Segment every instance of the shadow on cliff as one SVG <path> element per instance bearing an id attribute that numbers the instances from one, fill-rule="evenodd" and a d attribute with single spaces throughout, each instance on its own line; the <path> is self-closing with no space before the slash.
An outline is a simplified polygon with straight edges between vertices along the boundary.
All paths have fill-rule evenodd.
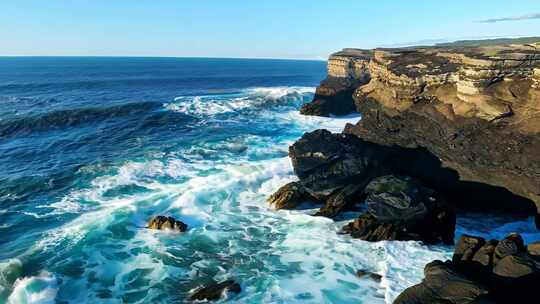
<path id="1" fill-rule="evenodd" d="M 405 148 L 397 146 L 393 146 L 389 149 L 395 150 L 395 157 L 391 158 L 391 165 L 395 173 L 414 177 L 420 180 L 428 186 L 445 194 L 451 203 L 460 211 L 502 212 L 520 215 L 532 215 L 536 214 L 536 208 L 533 201 L 517 195 L 502 187 L 498 187 L 483 183 L 461 180 L 457 171 L 442 166 L 442 162 L 433 154 L 424 148 Z"/>

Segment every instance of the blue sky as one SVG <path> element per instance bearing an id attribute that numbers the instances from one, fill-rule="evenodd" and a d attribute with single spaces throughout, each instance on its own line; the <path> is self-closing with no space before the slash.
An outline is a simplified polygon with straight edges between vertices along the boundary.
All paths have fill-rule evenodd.
<path id="1" fill-rule="evenodd" d="M 394 46 L 428 40 L 445 40 L 500 36 L 540 36 L 540 0 L 454 0 L 450 1 L 402 0 L 241 0 L 101 0 L 84 1 L 64 0 L 2 0 L 0 4 L 0 55 L 38 55 L 175 56 L 277 58 L 325 58 L 331 53 L 345 47 L 371 48 L 381 46 Z"/>

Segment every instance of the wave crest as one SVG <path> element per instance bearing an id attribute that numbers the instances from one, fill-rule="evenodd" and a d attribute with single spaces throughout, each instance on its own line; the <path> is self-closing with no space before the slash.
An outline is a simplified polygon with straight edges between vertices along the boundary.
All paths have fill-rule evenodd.
<path id="1" fill-rule="evenodd" d="M 270 87 L 266 88 L 263 87 L 247 89 L 240 93 L 235 94 L 219 95 L 195 96 L 196 97 L 184 96 L 176 97 L 173 103 L 167 103 L 163 106 L 169 110 L 196 116 L 209 116 L 227 113 L 239 112 L 247 110 L 258 110 L 277 106 L 298 107 L 305 102 L 311 100 L 315 91 L 315 88 L 305 87 Z"/>

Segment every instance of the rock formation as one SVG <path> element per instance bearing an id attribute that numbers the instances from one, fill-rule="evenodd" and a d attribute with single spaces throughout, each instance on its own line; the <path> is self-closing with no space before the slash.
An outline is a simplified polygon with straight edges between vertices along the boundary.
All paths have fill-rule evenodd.
<path id="1" fill-rule="evenodd" d="M 148 223 L 147 228 L 151 229 L 162 230 L 171 230 L 180 232 L 184 232 L 187 230 L 188 226 L 184 223 L 173 218 L 174 217 L 160 216 L 156 216 L 151 219 Z"/>
<path id="2" fill-rule="evenodd" d="M 297 182 L 292 182 L 281 187 L 281 188 L 268 198 L 268 203 L 272 206 L 277 210 L 286 209 L 293 209 L 297 207 L 302 203 L 308 201 L 315 201 L 315 200 L 304 187 L 301 183 Z"/>
<path id="3" fill-rule="evenodd" d="M 425 277 L 422 283 L 408 288 L 395 300 L 394 304 L 452 303 L 533 303 L 537 297 L 537 287 L 540 280 L 540 261 L 535 253 L 536 244 L 529 245 L 530 251 L 526 248 L 520 235 L 514 233 L 499 241 L 495 240 L 487 241 L 483 238 L 463 235 L 455 249 L 452 261 L 434 261 L 425 266 Z"/>
<path id="4" fill-rule="evenodd" d="M 442 198 L 438 197 L 434 191 L 423 186 L 417 181 L 409 177 L 399 177 L 390 175 L 377 178 L 370 182 L 364 190 L 366 197 L 367 211 L 354 221 L 343 227 L 344 232 L 349 233 L 353 237 L 369 241 L 396 240 L 418 240 L 433 244 L 441 242 L 448 244 L 454 244 L 454 233 L 456 218 L 453 211 Z"/>
<path id="5" fill-rule="evenodd" d="M 490 190 L 497 188 L 498 193 L 510 192 L 520 197 L 508 200 L 511 196 L 502 199 L 500 195 L 483 195 L 494 191 L 480 191 L 468 199 L 454 200 L 463 206 L 470 207 L 480 206 L 484 209 L 491 206 L 507 204 L 510 209 L 529 208 L 533 201 L 540 211 L 540 44 L 460 48 L 462 47 L 443 47 L 391 49 L 378 49 L 371 51 L 348 49 L 331 56 L 328 63 L 328 77 L 333 80 L 322 83 L 314 102 L 304 107 L 304 114 L 324 115 L 347 112 L 350 108 L 347 104 L 341 111 L 328 109 L 341 106 L 345 97 L 340 97 L 339 103 L 333 99 L 340 92 L 345 92 L 344 86 L 328 86 L 337 83 L 348 83 L 347 91 L 356 86 L 351 97 L 354 101 L 356 110 L 362 114 L 362 119 L 355 125 L 348 125 L 343 133 L 356 135 L 365 141 L 391 147 L 423 149 L 441 162 L 441 167 L 452 170 L 455 178 L 450 182 L 439 180 L 435 177 L 409 175 L 419 178 L 428 186 L 449 193 L 458 193 L 472 188 Z"/>
<path id="6" fill-rule="evenodd" d="M 370 76 L 368 69 L 368 65 L 372 55 L 372 51 L 354 50 L 349 50 L 332 55 L 328 61 L 328 77 L 322 81 L 316 92 L 314 99 L 311 103 L 306 104 L 301 108 L 300 112 L 305 115 L 325 116 L 349 114 L 355 110 L 355 105 L 352 96 L 357 87 L 369 82 Z"/>
<path id="7" fill-rule="evenodd" d="M 226 293 L 233 293 L 237 294 L 241 292 L 241 286 L 233 280 L 229 280 L 219 283 L 211 284 L 205 287 L 198 289 L 191 297 L 191 301 L 211 301 L 218 300 Z"/>

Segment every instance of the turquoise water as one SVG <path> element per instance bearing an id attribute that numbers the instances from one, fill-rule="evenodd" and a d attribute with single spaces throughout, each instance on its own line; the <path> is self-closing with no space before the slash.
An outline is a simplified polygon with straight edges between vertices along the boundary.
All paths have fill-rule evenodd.
<path id="1" fill-rule="evenodd" d="M 295 179 L 287 153 L 288 147 L 305 132 L 323 127 L 338 133 L 347 122 L 356 122 L 361 117 L 329 118 L 299 116 L 298 107 L 312 99 L 315 85 L 324 77 L 326 63 L 305 61 L 133 58 L 3 58 L 0 62 L 6 69 L 0 71 L 0 175 L 0 303 L 183 303 L 195 289 L 213 280 L 234 279 L 242 285 L 243 293 L 221 301 L 239 303 L 389 303 L 405 288 L 422 280 L 424 263 L 451 256 L 452 247 L 424 246 L 417 242 L 362 242 L 336 233 L 354 214 L 347 214 L 338 222 L 308 215 L 314 210 L 272 211 L 265 200 L 278 187 Z M 458 231 L 498 237 L 510 231 L 520 231 L 527 238 L 538 238 L 530 219 L 520 220 L 496 217 L 468 215 L 460 218 Z M 161 214 L 172 216 L 188 224 L 189 231 L 181 234 L 144 229 L 148 218 Z M 380 283 L 355 277 L 359 269 L 376 272 L 384 276 Z"/>

